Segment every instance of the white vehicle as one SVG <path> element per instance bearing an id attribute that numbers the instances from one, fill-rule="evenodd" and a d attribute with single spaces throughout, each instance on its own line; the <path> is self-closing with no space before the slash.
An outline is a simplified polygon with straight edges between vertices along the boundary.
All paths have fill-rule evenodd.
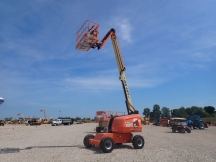
<path id="1" fill-rule="evenodd" d="M 61 125 L 62 124 L 66 125 L 70 125 L 74 123 L 74 119 L 72 118 L 58 118 L 60 119 L 56 119 L 51 122 L 51 125 L 54 126 Z"/>

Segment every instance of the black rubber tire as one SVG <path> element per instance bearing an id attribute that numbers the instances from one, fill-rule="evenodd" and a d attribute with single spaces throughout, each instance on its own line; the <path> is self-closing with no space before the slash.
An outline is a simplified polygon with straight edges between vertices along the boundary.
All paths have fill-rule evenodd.
<path id="1" fill-rule="evenodd" d="M 181 130 L 181 133 L 185 133 L 185 129 L 183 127 Z"/>
<path id="2" fill-rule="evenodd" d="M 191 130 L 189 129 L 186 130 L 188 131 L 186 132 L 191 133 Z"/>
<path id="3" fill-rule="evenodd" d="M 172 132 L 175 133 L 177 131 L 173 128 L 172 127 Z"/>
<path id="4" fill-rule="evenodd" d="M 99 133 L 101 132 L 101 127 L 96 127 L 96 132 Z"/>
<path id="5" fill-rule="evenodd" d="M 108 137 L 104 137 L 103 139 L 102 137 L 100 144 L 100 148 L 104 153 L 108 153 L 112 152 L 112 151 L 114 147 L 114 142 L 112 138 Z"/>
<path id="6" fill-rule="evenodd" d="M 198 126 L 199 129 L 204 129 L 205 126 L 203 122 L 200 122 Z"/>
<path id="7" fill-rule="evenodd" d="M 94 145 L 90 144 L 89 143 L 89 139 L 94 138 L 94 135 L 90 134 L 89 134 L 85 136 L 83 142 L 86 148 L 90 148 Z"/>
<path id="8" fill-rule="evenodd" d="M 142 149 L 143 148 L 145 143 L 144 138 L 140 135 L 135 135 L 133 138 L 132 143 L 134 148 L 137 149 Z"/>

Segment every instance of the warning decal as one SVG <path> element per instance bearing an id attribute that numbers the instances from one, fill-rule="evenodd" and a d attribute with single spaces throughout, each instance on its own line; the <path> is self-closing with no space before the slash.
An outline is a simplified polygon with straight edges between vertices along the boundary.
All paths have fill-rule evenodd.
<path id="1" fill-rule="evenodd" d="M 131 123 L 130 122 L 126 122 L 126 127 L 130 127 Z"/>

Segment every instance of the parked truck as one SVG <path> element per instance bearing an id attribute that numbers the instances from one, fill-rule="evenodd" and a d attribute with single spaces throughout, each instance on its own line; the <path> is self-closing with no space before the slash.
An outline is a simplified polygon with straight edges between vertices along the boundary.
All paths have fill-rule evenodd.
<path id="1" fill-rule="evenodd" d="M 52 126 L 56 126 L 64 124 L 62 125 L 70 125 L 74 123 L 74 119 L 72 118 L 60 118 L 53 120 L 51 123 Z"/>

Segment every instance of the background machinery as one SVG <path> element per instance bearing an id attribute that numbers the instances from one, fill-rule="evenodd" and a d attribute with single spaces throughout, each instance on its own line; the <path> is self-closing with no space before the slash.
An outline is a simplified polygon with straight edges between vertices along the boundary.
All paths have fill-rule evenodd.
<path id="1" fill-rule="evenodd" d="M 49 124 L 51 119 L 52 121 L 53 119 L 54 118 L 50 119 L 47 119 L 46 116 L 46 110 L 42 109 L 39 111 L 44 113 L 44 120 L 43 118 L 41 123 L 44 124 Z"/>
<path id="2" fill-rule="evenodd" d="M 208 128 L 208 124 L 206 123 L 202 120 L 201 120 L 199 115 L 193 115 L 191 116 L 190 116 L 189 120 L 186 121 L 187 125 L 192 129 L 196 129 L 197 128 L 201 129 Z"/>
<path id="3" fill-rule="evenodd" d="M 5 125 L 5 121 L 4 120 L 0 120 L 0 126 L 4 126 Z"/>
<path id="4" fill-rule="evenodd" d="M 12 124 L 13 117 L 8 117 L 10 118 L 5 118 L 5 120 L 4 120 L 6 124 Z"/>
<path id="5" fill-rule="evenodd" d="M 52 121 L 51 124 L 53 126 L 63 125 L 61 124 L 65 125 L 72 125 L 74 123 L 74 119 L 69 117 L 59 117 L 59 118 Z"/>
<path id="6" fill-rule="evenodd" d="M 80 29 L 77 33 L 77 40 L 76 49 L 80 50 L 87 51 L 91 48 L 97 48 L 98 50 L 102 48 L 110 37 L 111 39 L 116 59 L 119 72 L 119 78 L 122 84 L 124 94 L 126 101 L 125 100 L 127 111 L 128 111 L 128 115 L 117 117 L 111 117 L 108 124 L 108 132 L 104 133 L 96 133 L 95 136 L 91 134 L 86 135 L 83 141 L 84 145 L 88 148 L 90 148 L 93 146 L 100 146 L 100 149 L 105 153 L 111 153 L 114 147 L 114 144 L 131 143 L 135 149 L 142 149 L 144 146 L 144 139 L 141 135 L 137 135 L 133 136 L 132 132 L 142 132 L 142 128 L 141 117 L 136 109 L 132 105 L 132 101 L 130 95 L 125 73 L 126 68 L 125 68 L 120 49 L 118 44 L 117 37 L 116 33 L 114 29 L 110 29 L 103 39 L 98 43 L 98 30 L 99 24 L 93 22 L 89 20 L 87 20 Z"/>
<path id="7" fill-rule="evenodd" d="M 22 117 L 22 120 L 19 120 L 20 125 L 21 124 L 25 124 L 28 125 L 28 123 L 25 119 L 22 113 L 18 113 L 17 115 Z"/>
<path id="8" fill-rule="evenodd" d="M 98 124 L 98 126 L 96 128 L 96 132 L 98 132 L 98 133 L 102 131 L 105 132 L 107 131 L 108 121 L 109 121 L 111 117 L 115 117 L 125 115 L 125 112 L 121 112 L 107 111 L 97 111 L 96 113 L 95 120 Z"/>
<path id="9" fill-rule="evenodd" d="M 41 125 L 41 121 L 42 122 L 40 118 L 31 118 L 30 120 L 29 118 L 28 124 L 31 126 L 37 125 Z"/>

